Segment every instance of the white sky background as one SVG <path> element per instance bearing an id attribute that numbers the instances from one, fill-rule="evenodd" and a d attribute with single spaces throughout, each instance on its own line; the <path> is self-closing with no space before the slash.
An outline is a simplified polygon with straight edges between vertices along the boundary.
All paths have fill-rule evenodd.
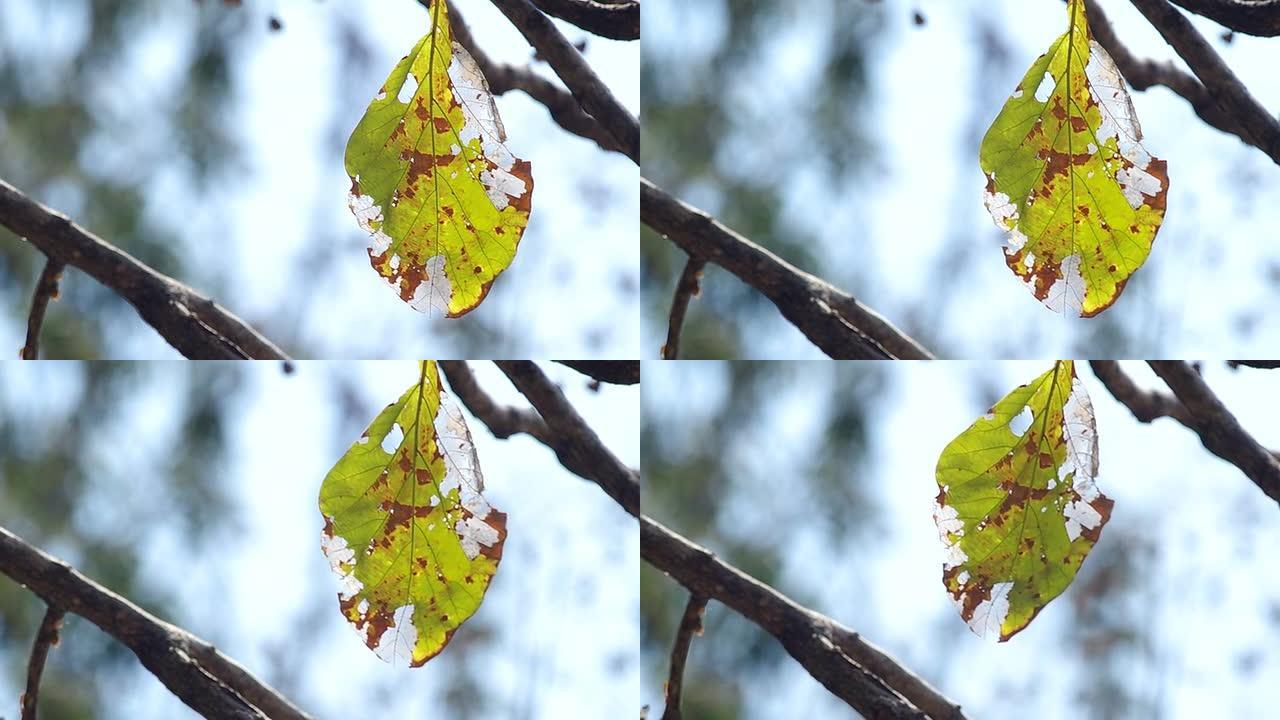
<path id="1" fill-rule="evenodd" d="M 114 77 L 108 100 L 117 133 L 83 161 L 92 171 L 129 172 L 158 167 L 150 212 L 175 230 L 192 276 L 181 279 L 209 293 L 211 283 L 225 284 L 217 299 L 244 318 L 269 330 L 275 317 L 277 335 L 300 333 L 322 358 L 458 357 L 451 327 L 483 316 L 504 335 L 477 357 L 635 357 L 638 351 L 638 168 L 631 160 L 560 129 L 542 106 L 516 90 L 496 99 L 513 153 L 532 162 L 535 185 L 532 216 L 513 265 L 498 278 L 484 303 L 463 320 L 430 319 L 407 307 L 369 265 L 365 238 L 345 204 L 350 184 L 339 158 L 333 165 L 317 150 L 345 140 L 394 65 L 429 28 L 429 14 L 414 0 L 247 0 L 239 10 L 192 3 L 154 3 L 153 21 L 135 38 L 131 69 Z M 165 137 L 147 126 L 146 109 L 184 80 L 173 71 L 173 60 L 191 51 L 187 39 L 212 12 L 246 14 L 249 51 L 232 55 L 230 62 L 240 94 L 231 120 L 246 148 L 246 171 L 194 198 L 181 180 L 182 168 L 163 165 Z M 61 56 L 78 47 L 87 0 L 51 4 L 6 2 L 0 8 L 0 39 L 38 58 Z M 639 43 L 604 40 L 557 21 L 570 42 L 589 37 L 584 57 L 632 114 L 639 111 Z M 488 1 L 463 0 L 457 4 L 479 45 L 497 62 L 528 65 L 534 52 L 516 28 Z M 373 59 L 352 104 L 340 84 L 341 38 L 334 17 L 356 17 Z M 174 357 L 174 351 L 139 320 L 116 357 Z M 81 197 L 65 188 L 35 196 L 74 216 Z M 337 271 L 318 278 L 284 269 L 328 255 Z M 20 347 L 26 324 L 0 321 L 0 347 Z M 340 247 L 318 247 L 315 228 L 340 228 Z M 328 136 L 335 108 L 345 117 L 341 139 Z M 268 32 L 267 21 L 272 14 L 283 20 L 282 32 Z M 289 321 L 304 299 L 310 303 L 298 324 Z M 535 64 L 536 72 L 555 78 L 546 63 Z M 129 238 L 106 238 L 127 250 Z"/>
<path id="2" fill-rule="evenodd" d="M 319 719 L 349 717 L 448 717 L 435 692 L 454 667 L 448 650 L 468 641 L 465 623 L 442 654 L 417 670 L 392 666 L 376 658 L 338 612 L 338 581 L 320 550 L 321 518 L 316 502 L 322 478 L 378 411 L 417 380 L 413 362 L 327 363 L 301 362 L 293 376 L 285 376 L 276 363 L 245 364 L 250 390 L 230 417 L 237 418 L 224 479 L 231 485 L 239 528 L 225 534 L 215 553 L 192 556 L 185 539 L 169 527 L 146 529 L 151 552 L 141 559 L 153 587 L 176 594 L 183 609 L 173 621 L 215 644 L 268 682 L 281 682 L 266 671 L 280 662 L 314 700 L 304 707 Z M 485 619 L 496 634 L 496 652 L 472 653 L 471 663 L 482 662 L 482 680 L 504 703 L 511 698 L 529 702 L 530 717 L 573 718 L 585 708 L 599 708 L 601 718 L 633 715 L 638 688 L 638 531 L 636 522 L 598 487 L 563 470 L 551 451 L 525 436 L 499 441 L 465 411 L 485 475 L 487 500 L 510 517 L 503 561 L 474 620 Z M 165 483 L 129 462 L 139 443 L 167 443 L 166 432 L 178 415 L 171 390 L 188 370 L 176 362 L 147 367 L 151 380 L 113 443 L 98 451 L 112 464 L 138 472 L 138 490 L 127 497 L 102 495 L 87 498 L 77 512 L 110 520 L 113 507 L 155 496 L 151 483 Z M 606 386 L 597 394 L 586 389 L 583 376 L 560 366 L 542 362 L 543 371 L 562 384 L 569 399 L 616 455 L 634 467 L 639 462 L 638 386 Z M 8 363 L 0 367 L 0 393 L 12 393 L 11 401 L 35 413 L 45 403 L 64 404 L 70 365 Z M 118 717 L 196 717 L 145 672 L 142 682 L 119 693 Z M 491 363 L 472 363 L 480 385 L 499 403 L 527 403 Z M 347 419 L 337 409 L 330 376 L 350 377 L 368 417 Z M 319 638 L 314 656 L 290 651 L 290 635 L 300 623 Z M 380 694 L 379 713 L 356 703 L 377 687 L 396 690 Z M 15 707 L 18 688 L 3 687 L 6 707 Z M 47 547 L 74 563 L 75 547 Z M 306 615 L 319 596 L 325 612 Z M 78 620 L 70 632 L 94 632 Z"/>
<path id="3" fill-rule="evenodd" d="M 937 488 L 934 469 L 941 449 L 1005 393 L 1043 373 L 1048 361 L 991 363 L 939 362 L 883 365 L 889 381 L 880 401 L 873 403 L 868 457 L 858 466 L 886 514 L 876 522 L 877 533 L 850 539 L 859 549 L 833 547 L 830 537 L 817 530 L 801 530 L 790 548 L 779 591 L 821 599 L 813 607 L 852 628 L 924 676 L 976 718 L 1079 718 L 1072 700 L 1080 658 L 1066 655 L 1063 673 L 1044 672 L 1045 665 L 1063 657 L 1058 641 L 1073 598 L 1092 569 L 1087 559 L 1075 584 L 1046 607 L 1029 627 L 1004 645 L 981 639 L 967 629 L 940 582 L 944 553 L 932 515 Z M 1174 658 L 1166 677 L 1121 677 L 1146 691 L 1160 686 L 1166 718 L 1265 717 L 1273 704 L 1265 689 L 1280 686 L 1280 657 L 1273 649 L 1276 628 L 1267 620 L 1280 610 L 1280 582 L 1270 550 L 1280 544 L 1280 510 L 1239 469 L 1205 452 L 1194 434 L 1169 419 L 1141 425 L 1082 365 L 1077 368 L 1096 409 L 1100 448 L 1099 488 L 1116 503 L 1098 547 L 1134 531 L 1159 527 L 1155 575 L 1138 586 L 1160 593 L 1159 612 L 1149 619 L 1161 653 Z M 790 373 L 752 433 L 762 440 L 725 453 L 727 467 L 776 468 L 812 453 L 815 409 L 842 402 L 821 364 L 812 372 Z M 727 388 L 720 368 L 708 363 L 644 364 L 646 422 L 666 422 L 677 437 L 683 426 L 708 422 Z M 1280 378 L 1275 372 L 1225 369 L 1220 361 L 1205 364 L 1205 379 L 1247 430 L 1265 446 L 1280 447 L 1280 428 L 1273 419 Z M 789 658 L 760 692 L 749 691 L 745 701 L 755 717 L 822 716 L 843 707 Z M 740 531 L 764 543 L 769 531 L 754 500 L 726 497 Z M 1011 707 L 1000 693 L 1050 679 L 1049 685 L 1019 699 L 1038 698 L 1034 707 Z M 644 674 L 643 700 L 661 708 L 662 679 Z M 1123 364 L 1138 384 L 1155 389 L 1159 380 L 1142 363 Z M 1249 651 L 1261 655 L 1255 674 L 1240 672 L 1237 659 Z M 762 467 L 757 451 L 766 438 L 773 457 Z M 707 637 L 695 640 L 691 663 L 697 663 L 697 644 L 716 642 Z"/>
<path id="4" fill-rule="evenodd" d="M 877 157 L 857 181 L 835 186 L 816 170 L 807 170 L 800 154 L 794 167 L 781 169 L 787 220 L 811 233 L 821 265 L 804 268 L 837 284 L 902 326 L 910 318 L 930 318 L 943 329 L 940 346 L 949 358 L 1096 356 L 1089 320 L 1067 319 L 1043 307 L 1005 265 L 1000 248 L 1005 240 L 982 204 L 983 178 L 969 125 L 975 112 L 983 114 L 983 132 L 1033 61 L 1066 29 L 1066 5 L 1059 0 L 890 0 L 878 3 L 887 22 L 868 49 L 871 88 L 866 105 L 866 126 Z M 1134 338 L 1123 357 L 1202 357 L 1229 347 L 1239 357 L 1273 353 L 1280 336 L 1280 318 L 1264 310 L 1276 301 L 1275 278 L 1280 269 L 1274 208 L 1280 207 L 1280 169 L 1261 152 L 1204 124 L 1180 96 L 1158 88 L 1132 94 L 1148 151 L 1168 161 L 1171 186 L 1166 219 L 1149 258 L 1105 317 L 1119 321 Z M 780 102 L 802 114 L 814 92 L 814 54 L 827 52 L 828 23 L 841 21 L 797 5 L 762 56 L 753 85 L 731 95 L 752 105 Z M 662 0 L 644 5 L 645 51 L 686 58 L 694 72 L 707 53 L 724 29 L 724 2 L 699 6 Z M 1280 79 L 1275 42 L 1237 34 L 1230 46 L 1218 41 L 1222 28 L 1195 16 L 1193 22 L 1259 100 L 1274 111 L 1280 104 Z M 745 355 L 762 358 L 821 357 L 820 352 L 769 308 L 769 316 L 744 326 Z M 1105 0 L 1101 3 L 1120 38 L 1139 58 L 1182 61 L 1128 1 Z M 1010 55 L 993 86 L 980 85 L 979 21 L 990 23 L 1008 45 Z M 723 165 L 750 151 L 754 142 L 774 142 L 776 129 L 762 126 L 758 137 L 737 138 L 719 156 Z M 666 332 L 665 318 L 646 323 L 644 346 L 654 353 Z M 718 196 L 693 189 L 686 199 L 715 213 Z M 929 295 L 940 280 L 953 286 L 944 303 Z M 940 276 L 934 264 L 941 258 L 956 258 Z M 910 17 L 918 7 L 928 21 L 916 28 Z M 752 238 L 768 247 L 769 238 Z"/>

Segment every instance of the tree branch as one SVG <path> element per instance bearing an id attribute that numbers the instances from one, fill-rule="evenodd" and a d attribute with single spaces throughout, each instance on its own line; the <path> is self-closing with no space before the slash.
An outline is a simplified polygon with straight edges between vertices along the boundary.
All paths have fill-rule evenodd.
<path id="1" fill-rule="evenodd" d="M 1119 40 L 1109 20 L 1096 0 L 1085 0 L 1089 24 L 1094 37 L 1113 59 L 1125 80 L 1136 90 L 1144 91 L 1154 86 L 1163 86 L 1186 99 L 1196 114 L 1207 124 L 1219 130 L 1236 136 L 1247 144 L 1257 147 L 1252 138 L 1239 124 L 1236 118 L 1224 112 L 1198 79 L 1180 69 L 1172 62 L 1158 62 L 1148 59 L 1139 59 Z"/>
<path id="2" fill-rule="evenodd" d="M 769 298 L 784 316 L 822 350 L 834 358 L 871 359 L 933 359 L 929 352 L 882 317 L 847 294 L 823 280 L 800 270 L 721 224 L 705 213 L 676 199 L 647 179 L 641 177 L 641 220 L 694 258 L 719 265 Z"/>
<path id="3" fill-rule="evenodd" d="M 533 0 L 534 4 L 544 12 L 573 24 L 584 30 L 600 36 L 618 40 L 638 40 L 640 36 L 640 3 L 635 0 L 612 3 L 599 2 L 595 0 Z"/>
<path id="4" fill-rule="evenodd" d="M 1255 99 L 1217 53 L 1181 12 L 1164 0 L 1130 0 L 1186 63 L 1227 116 L 1234 117 L 1244 132 L 1247 140 L 1280 164 L 1280 122 Z"/>
<path id="5" fill-rule="evenodd" d="M 1189 11 L 1210 19 L 1234 31 L 1257 36 L 1270 37 L 1280 35 L 1280 0 L 1173 0 L 1174 3 Z"/>
<path id="6" fill-rule="evenodd" d="M 36 720 L 38 700 L 41 678 L 50 648 L 58 643 L 60 630 L 65 611 L 57 605 L 49 604 L 34 641 L 28 667 L 26 690 L 20 700 L 21 720 Z"/>
<path id="7" fill-rule="evenodd" d="M 1189 427 L 1198 434 L 1204 447 L 1217 456 L 1235 465 L 1272 499 L 1280 503 L 1280 458 L 1261 445 L 1244 429 L 1203 380 L 1187 363 L 1179 361 L 1147 361 L 1153 370 L 1160 376 L 1190 413 L 1192 422 Z"/>
<path id="8" fill-rule="evenodd" d="M 662 359 L 673 360 L 678 358 L 681 332 L 689 304 L 692 298 L 700 293 L 700 280 L 706 261 L 702 259 L 690 256 L 687 261 L 676 286 L 669 318 L 667 340 L 661 350 Z"/>
<path id="9" fill-rule="evenodd" d="M 491 92 L 498 96 L 513 90 L 520 90 L 547 108 L 553 121 L 569 132 L 593 141 L 604 150 L 625 154 L 620 144 L 590 115 L 583 111 L 572 94 L 527 68 L 522 68 L 507 64 L 498 64 L 491 60 L 475 41 L 465 21 L 453 2 L 448 2 L 454 38 L 473 56 L 485 77 Z M 429 7 L 431 0 L 418 0 L 425 7 Z"/>
<path id="10" fill-rule="evenodd" d="M 4 528 L 0 528 L 0 572 L 28 588 L 51 605 L 82 616 L 132 650 L 142 664 L 182 701 L 206 717 L 251 720 L 311 720 L 308 716 L 273 689 L 259 681 L 237 664 L 191 633 L 161 620 L 81 574 L 63 562 L 28 544 Z"/>
<path id="11" fill-rule="evenodd" d="M 803 607 L 650 518 L 641 515 L 641 555 L 644 560 L 673 578 L 693 594 L 718 600 L 774 636 L 794 659 L 825 687 L 867 718 L 930 718 L 934 720 L 964 720 L 961 709 L 875 646 L 830 618 Z"/>
<path id="12" fill-rule="evenodd" d="M 554 451 L 561 464 L 574 473 L 596 483 L 628 512 L 638 518 L 640 497 L 638 472 L 626 466 L 607 449 L 596 434 L 566 399 L 560 389 L 551 382 L 534 363 L 527 361 L 494 361 L 540 414 L 550 430 L 550 436 L 544 443 Z"/>
<path id="13" fill-rule="evenodd" d="M 479 386 L 466 361 L 443 361 L 438 362 L 440 369 L 444 372 L 452 391 L 474 416 L 481 420 L 496 438 L 505 439 L 520 433 L 528 434 L 544 445 L 551 446 L 553 434 L 537 411 L 496 404 Z"/>
<path id="14" fill-rule="evenodd" d="M 39 337 L 49 302 L 58 298 L 61 273 L 65 266 L 58 260 L 48 257 L 33 293 L 31 310 L 29 314 L 26 340 L 21 352 L 22 360 L 37 360 L 39 353 Z"/>
<path id="15" fill-rule="evenodd" d="M 485 424 L 497 438 L 506 438 L 518 433 L 528 434 L 553 451 L 562 465 L 571 472 L 598 485 L 632 515 L 638 515 L 639 497 L 638 473 L 626 467 L 612 455 L 553 384 L 531 362 L 496 362 L 538 411 L 498 405 L 479 386 L 466 363 L 461 361 L 438 361 L 451 389 L 471 414 Z"/>
<path id="16" fill-rule="evenodd" d="M 597 120 L 616 141 L 626 155 L 639 164 L 639 122 L 616 99 L 575 47 L 562 35 L 549 18 L 527 0 L 491 0 L 517 28 L 565 84 L 583 110 Z"/>
<path id="17" fill-rule="evenodd" d="M 662 720 L 682 720 L 681 701 L 684 671 L 693 636 L 703 634 L 702 618 L 708 599 L 695 594 L 691 594 L 682 617 L 672 648 L 669 675 L 665 692 L 665 707 Z"/>
<path id="18" fill-rule="evenodd" d="M 1188 427 L 1192 427 L 1192 416 L 1177 398 L 1157 391 L 1143 391 L 1128 376 L 1116 361 L 1090 361 L 1090 366 L 1095 375 L 1115 398 L 1129 409 L 1137 420 L 1144 423 L 1150 423 L 1161 417 L 1169 417 Z"/>
<path id="19" fill-rule="evenodd" d="M 639 361 L 588 361 L 560 360 L 555 362 L 570 368 L 599 382 L 620 385 L 631 385 L 640 383 L 641 369 Z"/>
<path id="20" fill-rule="evenodd" d="M 1233 368 L 1244 367 L 1249 367 L 1257 369 L 1275 369 L 1280 368 L 1280 361 L 1254 360 L 1227 360 L 1228 365 Z"/>
<path id="21" fill-rule="evenodd" d="M 194 359 L 286 359 L 284 353 L 237 317 L 208 298 L 143 264 L 131 256 L 76 225 L 65 216 L 30 199 L 5 181 L 0 180 L 0 223 L 28 241 L 53 261 L 79 268 L 131 303 L 142 318 L 184 356 Z"/>

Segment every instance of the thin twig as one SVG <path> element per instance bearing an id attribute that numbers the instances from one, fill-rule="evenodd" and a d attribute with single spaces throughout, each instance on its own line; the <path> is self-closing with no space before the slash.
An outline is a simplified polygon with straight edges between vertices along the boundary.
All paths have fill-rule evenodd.
<path id="1" fill-rule="evenodd" d="M 28 666 L 26 689 L 21 698 L 21 720 L 36 720 L 38 700 L 41 679 L 50 648 L 58 644 L 60 631 L 65 611 L 59 605 L 49 604 L 34 641 Z"/>
<path id="2" fill-rule="evenodd" d="M 28 326 L 25 344 L 21 352 L 22 360 L 36 360 L 39 355 L 39 339 L 47 308 L 51 301 L 57 299 L 59 292 L 59 283 L 65 264 L 52 257 L 48 257 L 33 293 L 31 308 L 28 319 Z"/>
<path id="3" fill-rule="evenodd" d="M 527 0 L 491 0 L 516 27 L 565 84 L 584 111 L 594 117 L 617 142 L 627 156 L 639 165 L 639 124 L 637 119 L 619 102 L 578 51 L 559 31 L 548 17 Z"/>
<path id="4" fill-rule="evenodd" d="M 811 341 L 831 357 L 846 359 L 933 359 L 932 354 L 877 313 L 829 283 L 794 267 L 772 253 L 726 227 L 704 212 L 682 202 L 642 176 L 641 181 L 641 221 L 685 251 L 690 256 L 719 265 L 770 299 L 783 315 Z"/>
<path id="5" fill-rule="evenodd" d="M 184 356 L 194 359 L 288 359 L 282 351 L 239 318 L 196 291 L 158 272 L 74 223 L 65 216 L 27 197 L 7 182 L 0 180 L 0 223 L 25 239 L 51 259 L 82 270 L 132 304 L 142 318 Z"/>
<path id="6" fill-rule="evenodd" d="M 191 633 L 157 618 L 126 599 L 86 577 L 65 563 L 28 544 L 4 528 L 0 528 L 0 571 L 47 601 L 84 618 L 132 650 L 142 664 L 175 695 L 190 707 L 206 717 L 245 720 L 310 720 L 309 716 L 276 691 L 255 678 L 240 666 Z"/>
<path id="7" fill-rule="evenodd" d="M 607 3 L 594 0 L 532 0 L 537 7 L 548 14 L 569 22 L 584 30 L 600 36 L 618 40 L 638 40 L 640 36 L 640 3 L 636 0 L 624 2 Z"/>
<path id="8" fill-rule="evenodd" d="M 1280 165 L 1280 121 L 1258 102 L 1207 41 L 1181 12 L 1165 0 L 1130 0 L 1185 62 L 1226 114 L 1235 117 L 1250 141 Z"/>
<path id="9" fill-rule="evenodd" d="M 1280 0 L 1173 0 L 1174 3 L 1189 11 L 1206 17 L 1234 31 L 1257 36 L 1270 37 L 1280 35 Z"/>
<path id="10" fill-rule="evenodd" d="M 1280 361 L 1270 360 L 1228 360 L 1227 363 L 1231 368 L 1248 367 L 1258 369 L 1275 369 L 1280 368 Z"/>
<path id="11" fill-rule="evenodd" d="M 557 360 L 556 363 L 566 366 L 599 382 L 620 385 L 631 385 L 640 383 L 641 371 L 640 362 L 630 360 L 618 361 Z"/>
<path id="12" fill-rule="evenodd" d="M 617 140 L 610 134 L 590 115 L 583 111 L 571 93 L 528 68 L 494 62 L 475 41 L 465 21 L 453 2 L 449 2 L 449 10 L 454 38 L 472 55 L 481 70 L 492 94 L 501 95 L 512 90 L 520 90 L 545 107 L 553 120 L 566 131 L 592 141 L 605 150 L 625 154 Z M 420 4 L 429 7 L 431 0 L 419 0 Z"/>
<path id="13" fill-rule="evenodd" d="M 513 384 L 530 402 L 546 422 L 552 434 L 545 442 L 556 454 L 561 464 L 571 471 L 598 484 L 605 492 L 633 516 L 639 516 L 639 472 L 628 467 L 607 449 L 595 432 L 581 417 L 559 389 L 534 363 L 527 361 L 495 361 L 496 365 L 506 374 Z"/>
<path id="14" fill-rule="evenodd" d="M 867 718 L 931 718 L 935 720 L 965 720 L 961 708 L 878 648 L 830 618 L 806 608 L 650 518 L 641 515 L 641 558 L 670 576 L 691 593 L 719 601 L 774 636 L 797 662 L 829 690 Z"/>
<path id="15" fill-rule="evenodd" d="M 708 601 L 707 597 L 691 594 L 681 619 L 673 645 L 671 653 L 669 674 L 665 694 L 665 709 L 661 720 L 682 720 L 681 701 L 684 671 L 693 636 L 703 634 L 702 616 Z"/>
<path id="16" fill-rule="evenodd" d="M 1273 452 L 1262 446 L 1247 432 L 1191 366 L 1181 361 L 1147 361 L 1153 370 L 1161 377 L 1191 414 L 1192 420 L 1191 428 L 1198 434 L 1204 447 L 1215 455 L 1235 465 L 1272 499 L 1280 504 L 1280 461 Z"/>
<path id="17" fill-rule="evenodd" d="M 700 294 L 700 279 L 707 261 L 690 255 L 677 283 L 670 313 L 667 340 L 661 351 L 662 359 L 673 360 L 678 358 L 681 333 L 689 304 L 692 298 Z"/>

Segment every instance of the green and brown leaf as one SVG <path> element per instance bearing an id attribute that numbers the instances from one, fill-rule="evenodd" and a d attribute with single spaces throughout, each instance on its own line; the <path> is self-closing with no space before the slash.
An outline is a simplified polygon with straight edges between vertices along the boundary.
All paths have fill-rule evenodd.
<path id="1" fill-rule="evenodd" d="M 1038 612 L 1068 587 L 1110 517 L 1113 503 L 1095 487 L 1098 464 L 1097 432 L 1091 402 L 1070 361 L 1059 361 L 1047 372 L 1010 393 L 945 447 L 938 461 L 936 475 L 939 491 L 934 516 L 947 551 L 942 580 L 964 619 L 980 637 L 996 632 L 1002 642 L 1027 626 Z"/>
<path id="2" fill-rule="evenodd" d="M 995 222 L 1009 234 L 1005 262 L 1045 305 L 1058 312 L 1094 316 L 1114 303 L 1133 273 L 1146 261 L 1165 213 L 1168 184 L 1166 163 L 1150 155 L 1141 145 L 1142 134 L 1129 94 L 1111 57 L 1090 35 L 1083 0 L 1071 0 L 1068 6 L 1069 29 L 1032 65 L 982 140 L 980 162 L 987 179 L 985 203 Z"/>
<path id="3" fill-rule="evenodd" d="M 431 4 L 432 29 L 393 70 L 347 142 L 345 165 L 352 184 L 348 202 L 361 227 L 369 233 L 370 263 L 408 305 L 424 313 L 433 310 L 455 318 L 475 308 L 487 294 L 495 278 L 511 264 L 530 215 L 533 183 L 530 164 L 513 156 L 503 143 L 507 138 L 492 95 L 475 60 L 452 38 L 445 1 Z"/>
<path id="4" fill-rule="evenodd" d="M 443 649 L 457 628 L 477 611 L 501 558 L 506 532 L 506 515 L 491 508 L 482 495 L 483 481 L 474 445 L 462 414 L 440 387 L 435 361 L 422 361 L 419 381 L 380 413 L 322 481 L 319 502 L 324 521 L 322 547 L 333 569 L 343 580 L 338 602 L 342 613 L 380 658 L 420 666 Z"/>

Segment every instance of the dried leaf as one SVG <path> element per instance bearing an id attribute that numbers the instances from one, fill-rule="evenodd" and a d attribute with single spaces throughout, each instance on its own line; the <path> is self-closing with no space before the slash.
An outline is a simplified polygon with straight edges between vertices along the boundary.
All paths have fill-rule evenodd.
<path id="1" fill-rule="evenodd" d="M 1098 449 L 1094 413 L 1085 388 L 1075 374 L 1073 361 L 1058 361 L 1050 371 L 1010 393 L 945 447 L 938 461 L 936 475 L 940 487 L 934 516 L 947 551 L 942 580 L 967 624 L 981 637 L 997 631 L 1001 642 L 1023 629 L 1046 604 L 1065 590 L 1099 537 L 1114 504 L 1097 490 Z"/>
<path id="2" fill-rule="evenodd" d="M 1166 163 L 1150 155 L 1141 145 L 1142 132 L 1122 77 L 1108 53 L 1091 37 L 1082 0 L 1071 0 L 1068 7 L 1069 29 L 1031 67 L 986 134 L 980 149 L 980 162 L 987 179 L 985 203 L 995 222 L 1009 233 L 1005 262 L 1045 305 L 1058 312 L 1094 316 L 1117 300 L 1129 278 L 1146 260 L 1164 216 L 1168 187 Z"/>
<path id="3" fill-rule="evenodd" d="M 348 202 L 361 227 L 370 233 L 369 255 L 373 266 L 406 302 L 421 312 L 438 311 L 454 318 L 475 308 L 487 294 L 495 278 L 511 264 L 529 218 L 533 184 L 529 162 L 517 159 L 503 144 L 506 137 L 493 97 L 476 62 L 462 46 L 452 40 L 445 1 L 431 4 L 432 28 L 394 69 L 353 132 L 347 146 L 345 164 L 352 183 Z"/>
<path id="4" fill-rule="evenodd" d="M 338 599 L 341 611 L 380 658 L 420 666 L 443 649 L 457 628 L 477 611 L 500 560 L 506 533 L 506 515 L 491 508 L 482 495 L 483 480 L 471 436 L 461 413 L 441 389 L 435 361 L 423 361 L 418 382 L 380 413 L 327 475 L 320 491 L 320 508 L 325 520 L 322 548 L 343 585 Z"/>

